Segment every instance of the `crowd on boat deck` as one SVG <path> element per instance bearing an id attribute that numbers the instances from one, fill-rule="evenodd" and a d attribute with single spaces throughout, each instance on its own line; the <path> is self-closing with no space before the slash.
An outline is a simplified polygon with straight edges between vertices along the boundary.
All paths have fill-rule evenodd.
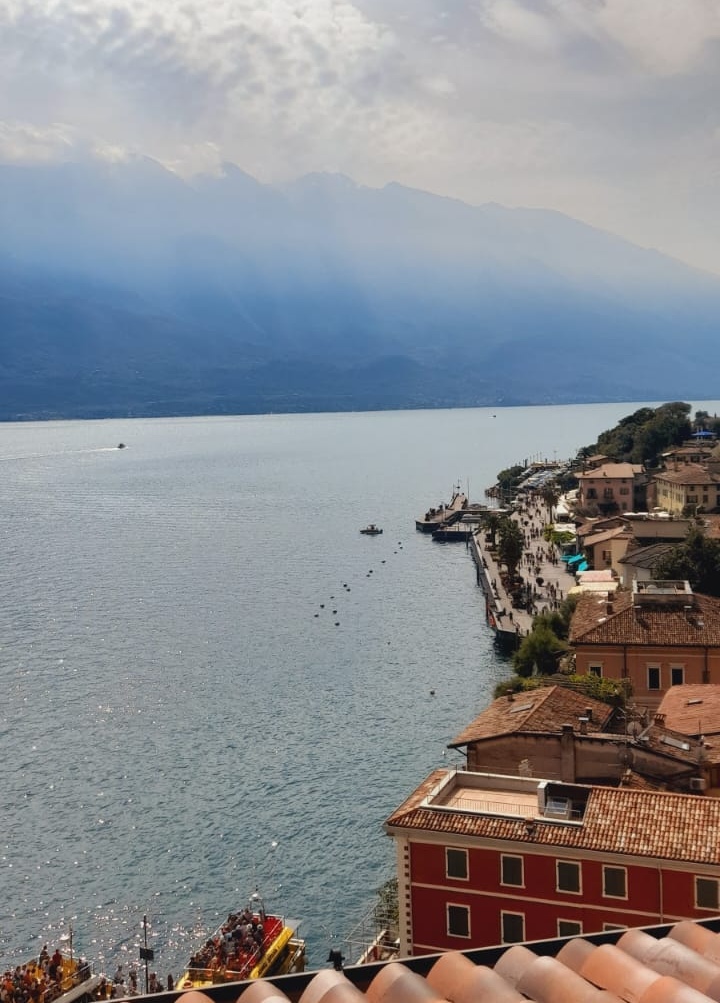
<path id="1" fill-rule="evenodd" d="M 208 969 L 214 971 L 219 971 L 224 969 L 241 970 L 253 959 L 260 956 L 263 951 L 264 928 L 263 921 L 265 917 L 263 912 L 257 915 L 247 908 L 241 913 L 231 913 L 220 929 L 213 938 L 207 940 L 205 944 L 190 960 L 189 969 Z"/>
<path id="2" fill-rule="evenodd" d="M 0 990 L 0 1003 L 51 1003 L 70 987 L 90 977 L 90 968 L 87 962 L 81 959 L 70 970 L 66 969 L 66 962 L 58 948 L 50 955 L 48 945 L 44 945 L 38 958 L 6 970 L 3 975 Z"/>

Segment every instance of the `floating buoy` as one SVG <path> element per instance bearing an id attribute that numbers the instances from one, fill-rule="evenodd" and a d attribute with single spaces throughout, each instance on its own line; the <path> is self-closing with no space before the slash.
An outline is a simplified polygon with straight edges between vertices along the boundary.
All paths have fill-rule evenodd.
<path id="1" fill-rule="evenodd" d="M 437 692 L 433 689 L 430 690 L 430 695 L 433 696 L 435 696 L 435 692 Z"/>
<path id="2" fill-rule="evenodd" d="M 333 612 L 333 614 L 337 614 L 337 609 L 335 609 L 331 612 Z"/>
<path id="3" fill-rule="evenodd" d="M 337 621 L 336 620 L 335 625 L 336 627 L 340 625 L 341 624 Z"/>
<path id="4" fill-rule="evenodd" d="M 320 614 L 316 613 L 314 615 L 315 618 L 318 618 Z"/>
<path id="5" fill-rule="evenodd" d="M 320 608 L 322 609 L 324 608 L 324 604 L 320 604 Z"/>

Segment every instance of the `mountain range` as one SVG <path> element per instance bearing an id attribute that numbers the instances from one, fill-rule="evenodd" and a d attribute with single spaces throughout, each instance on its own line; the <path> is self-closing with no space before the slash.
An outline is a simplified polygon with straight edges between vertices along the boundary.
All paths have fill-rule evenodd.
<path id="1" fill-rule="evenodd" d="M 391 183 L 380 189 L 362 187 L 343 175 L 313 174 L 286 185 L 264 185 L 229 163 L 216 175 L 184 180 L 149 158 L 113 162 L 88 160 L 81 163 L 0 166 L 0 419 L 312 411 L 580 402 L 609 400 L 708 399 L 718 395 L 714 376 L 719 364 L 720 279 L 556 212 L 495 205 L 474 206 Z"/>

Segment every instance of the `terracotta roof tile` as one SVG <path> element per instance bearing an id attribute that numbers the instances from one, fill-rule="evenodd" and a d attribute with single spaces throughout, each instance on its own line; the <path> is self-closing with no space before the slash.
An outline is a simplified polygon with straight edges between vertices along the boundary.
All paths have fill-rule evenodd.
<path id="1" fill-rule="evenodd" d="M 561 731 L 564 724 L 571 723 L 579 729 L 579 718 L 585 716 L 588 709 L 592 711 L 594 730 L 603 731 L 613 714 L 613 707 L 562 686 L 544 687 L 514 695 L 512 700 L 505 697 L 494 700 L 487 708 L 450 743 L 450 747 L 462 746 L 474 741 L 521 732 L 557 733 Z"/>
<path id="2" fill-rule="evenodd" d="M 688 613 L 681 607 L 644 606 L 634 610 L 632 593 L 619 591 L 614 594 L 611 613 L 607 613 L 607 604 L 590 595 L 580 596 L 571 623 L 569 640 L 572 645 L 583 644 L 693 646 L 720 646 L 720 599 L 694 593 L 693 610 Z"/>
<path id="3" fill-rule="evenodd" d="M 643 474 L 643 468 L 641 464 L 623 463 L 625 462 L 617 463 L 610 462 L 605 463 L 598 467 L 576 475 L 578 480 L 589 479 L 602 479 L 603 477 L 615 479 L 622 478 L 632 479 L 636 475 Z"/>
<path id="4" fill-rule="evenodd" d="M 420 789 L 387 819 L 386 827 L 390 829 L 410 829 L 570 848 L 634 855 L 707 864 L 720 865 L 720 800 L 694 795 L 619 788 L 591 787 L 582 822 L 573 825 L 536 815 L 532 833 L 528 834 L 524 818 L 482 813 L 477 810 L 441 809 L 423 801 L 428 794 L 420 795 Z M 422 789 L 427 791 L 427 780 Z M 437 773 L 432 777 L 438 783 Z"/>
<path id="5" fill-rule="evenodd" d="M 653 480 L 681 485 L 714 484 L 720 482 L 720 476 L 710 472 L 704 467 L 697 464 L 682 464 L 676 469 L 667 469 L 654 475 Z"/>
<path id="6" fill-rule="evenodd" d="M 686 684 L 670 688 L 664 696 L 657 712 L 664 715 L 666 726 L 682 734 L 693 736 L 716 734 L 720 733 L 720 685 L 707 683 L 709 684 Z"/>
<path id="7" fill-rule="evenodd" d="M 452 952 L 368 966 L 351 966 L 344 971 L 324 970 L 298 977 L 284 977 L 210 988 L 205 992 L 191 991 L 175 997 L 184 1003 L 217 1003 L 237 1000 L 243 1003 L 446 1003 L 520 1003 L 524 1000 L 540 1003 L 707 1003 L 720 997 L 719 935 L 708 926 L 684 921 L 669 928 L 634 929 L 603 935 L 466 952 Z M 610 935 L 616 942 L 606 942 Z"/>

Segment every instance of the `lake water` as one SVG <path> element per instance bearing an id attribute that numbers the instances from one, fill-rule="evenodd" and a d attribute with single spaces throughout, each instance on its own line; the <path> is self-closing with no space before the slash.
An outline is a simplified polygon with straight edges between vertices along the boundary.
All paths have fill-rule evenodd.
<path id="1" fill-rule="evenodd" d="M 0 641 L 0 746 L 3 776 L 0 920 L 0 961 L 14 961 L 74 929 L 74 948 L 106 971 L 136 958 L 143 914 L 148 915 L 158 974 L 177 973 L 199 939 L 258 885 L 269 906 L 301 919 L 312 965 L 324 965 L 331 942 L 343 940 L 393 869 L 393 856 L 381 822 L 445 756 L 445 746 L 485 704 L 509 667 L 495 652 L 470 558 L 463 545 L 439 545 L 414 530 L 414 518 L 448 497 L 457 482 L 477 501 L 500 469 L 527 458 L 567 458 L 639 404 L 597 406 L 0 425 L 1 568 Z M 358 529 L 373 520 L 385 528 L 382 537 L 367 538 Z"/>

